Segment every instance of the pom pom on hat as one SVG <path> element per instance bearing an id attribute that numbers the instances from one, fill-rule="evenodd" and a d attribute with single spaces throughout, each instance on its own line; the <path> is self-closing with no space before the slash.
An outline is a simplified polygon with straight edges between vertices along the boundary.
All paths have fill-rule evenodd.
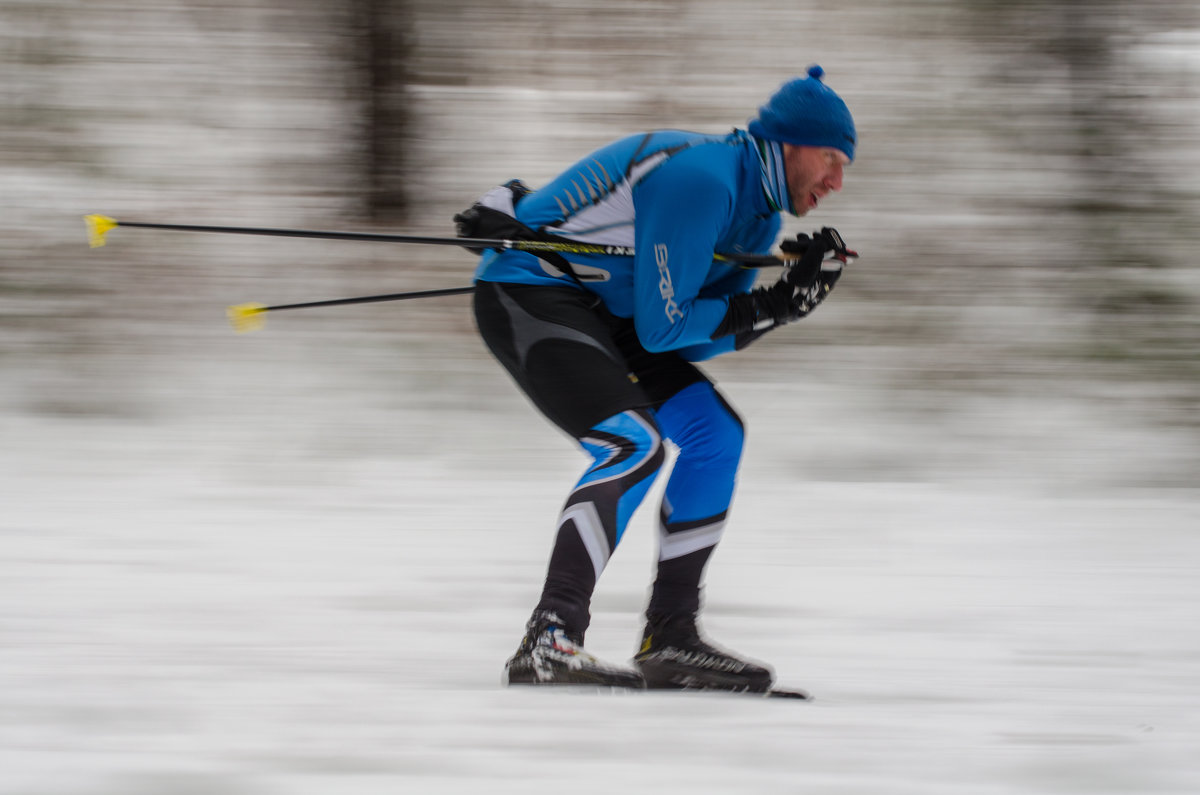
<path id="1" fill-rule="evenodd" d="M 853 119 L 844 101 L 822 82 L 825 72 L 819 65 L 811 65 L 807 71 L 807 77 L 794 79 L 785 84 L 760 108 L 758 117 L 750 122 L 747 130 L 756 137 L 797 145 L 837 148 L 853 161 L 857 137 Z"/>

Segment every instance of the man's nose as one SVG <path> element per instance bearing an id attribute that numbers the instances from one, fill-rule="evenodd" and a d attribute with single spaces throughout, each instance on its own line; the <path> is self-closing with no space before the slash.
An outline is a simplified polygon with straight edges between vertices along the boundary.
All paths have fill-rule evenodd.
<path id="1" fill-rule="evenodd" d="M 843 168 L 839 163 L 831 172 L 827 177 L 825 181 L 825 187 L 832 191 L 841 191 L 843 184 Z"/>

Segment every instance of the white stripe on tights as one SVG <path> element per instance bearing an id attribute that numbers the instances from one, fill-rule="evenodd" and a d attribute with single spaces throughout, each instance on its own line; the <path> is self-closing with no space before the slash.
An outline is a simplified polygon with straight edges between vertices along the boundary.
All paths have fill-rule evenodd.
<path id="1" fill-rule="evenodd" d="M 559 530 L 568 521 L 573 521 L 579 533 L 581 539 L 591 558 L 597 580 L 598 580 L 611 554 L 606 533 L 594 503 L 586 502 L 568 507 L 563 513 L 560 521 Z"/>
<path id="2" fill-rule="evenodd" d="M 720 541 L 724 531 L 725 521 L 721 520 L 713 524 L 674 533 L 667 533 L 665 526 L 660 525 L 659 561 L 674 559 L 711 546 L 715 546 Z"/>

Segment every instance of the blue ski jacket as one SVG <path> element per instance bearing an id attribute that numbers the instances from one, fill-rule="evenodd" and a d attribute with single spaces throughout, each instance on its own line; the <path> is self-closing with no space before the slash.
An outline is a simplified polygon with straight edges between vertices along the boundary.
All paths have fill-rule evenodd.
<path id="1" fill-rule="evenodd" d="M 531 228 L 572 241 L 634 248 L 634 256 L 564 254 L 579 278 L 578 282 L 543 260 L 525 252 L 489 250 L 483 254 L 475 275 L 476 280 L 522 284 L 566 286 L 594 293 L 615 316 L 633 319 L 640 342 L 650 351 L 676 350 L 688 360 L 699 361 L 734 349 L 734 336 L 711 339 L 727 311 L 729 295 L 750 291 L 757 272 L 713 259 L 714 253 L 768 254 L 781 228 L 778 205 L 765 190 L 765 168 L 759 141 L 744 131 L 735 130 L 724 136 L 681 131 L 659 131 L 634 135 L 605 146 L 577 162 L 544 187 L 523 197 L 516 206 L 516 218 Z"/>

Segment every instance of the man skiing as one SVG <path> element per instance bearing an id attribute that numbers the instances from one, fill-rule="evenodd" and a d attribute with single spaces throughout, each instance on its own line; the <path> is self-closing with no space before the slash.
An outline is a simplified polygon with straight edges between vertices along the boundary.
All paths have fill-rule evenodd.
<path id="1" fill-rule="evenodd" d="M 829 294 L 851 252 L 831 228 L 783 242 L 784 257 L 793 264 L 775 284 L 754 289 L 756 271 L 738 266 L 736 256 L 769 253 L 781 227 L 780 212 L 802 217 L 843 184 L 843 169 L 854 158 L 856 131 L 846 104 L 822 82 L 823 70 L 817 66 L 778 89 L 744 130 L 722 135 L 661 131 L 630 136 L 591 153 L 537 192 L 515 180 L 494 190 L 456 219 L 462 237 L 557 240 L 630 247 L 634 254 L 533 254 L 511 250 L 484 250 L 476 273 L 475 316 L 483 341 L 540 411 L 575 440 L 593 460 L 569 495 L 561 513 L 543 590 L 517 651 L 505 666 L 506 682 L 767 691 L 774 681 L 771 669 L 707 643 L 696 626 L 705 566 L 721 538 L 735 486 L 743 440 L 742 420 L 694 362 L 739 349 L 769 330 L 804 317 Z M 660 508 L 659 556 L 641 643 L 631 669 L 601 661 L 583 649 L 592 593 L 631 516 L 663 466 L 665 440 L 679 449 Z"/>

